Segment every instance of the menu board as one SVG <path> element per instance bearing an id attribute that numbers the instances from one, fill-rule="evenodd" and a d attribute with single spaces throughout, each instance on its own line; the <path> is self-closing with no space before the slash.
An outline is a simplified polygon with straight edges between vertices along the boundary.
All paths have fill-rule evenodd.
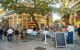
<path id="1" fill-rule="evenodd" d="M 56 47 L 66 47 L 66 42 L 65 38 L 64 33 L 55 33 L 55 37 Z"/>

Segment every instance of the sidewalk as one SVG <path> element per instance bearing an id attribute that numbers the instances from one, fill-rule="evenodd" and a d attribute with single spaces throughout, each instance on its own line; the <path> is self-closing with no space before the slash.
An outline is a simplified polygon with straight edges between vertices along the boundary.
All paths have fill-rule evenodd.
<path id="1" fill-rule="evenodd" d="M 48 44 L 45 44 L 44 41 L 38 41 L 34 40 L 24 41 L 19 40 L 19 41 L 8 42 L 5 40 L 1 41 L 0 42 L 0 50 L 35 50 L 35 48 L 41 48 L 39 47 L 44 48 L 46 48 L 46 50 L 80 50 L 80 45 L 76 43 L 72 44 L 74 45 L 69 45 L 65 48 L 55 48 L 54 46 L 54 42 L 48 42 Z"/>

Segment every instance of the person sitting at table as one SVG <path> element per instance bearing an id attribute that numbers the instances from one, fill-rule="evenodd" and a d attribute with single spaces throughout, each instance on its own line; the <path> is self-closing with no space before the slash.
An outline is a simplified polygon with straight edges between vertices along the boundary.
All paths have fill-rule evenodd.
<path id="1" fill-rule="evenodd" d="M 46 33 L 47 36 L 48 34 L 48 29 L 46 28 L 42 31 L 43 35 L 42 41 L 46 39 L 44 38 Z"/>

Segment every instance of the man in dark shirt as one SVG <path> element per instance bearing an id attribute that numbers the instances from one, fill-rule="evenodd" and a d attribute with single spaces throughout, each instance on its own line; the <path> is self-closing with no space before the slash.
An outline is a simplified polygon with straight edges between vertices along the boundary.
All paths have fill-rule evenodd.
<path id="1" fill-rule="evenodd" d="M 16 40 L 18 40 L 19 30 L 18 31 L 16 28 L 15 33 Z"/>
<path id="2" fill-rule="evenodd" d="M 80 36 L 80 24 L 77 30 L 78 32 L 78 34 L 79 38 Z"/>
<path id="3" fill-rule="evenodd" d="M 2 41 L 3 33 L 3 29 L 0 29 L 0 38 Z"/>

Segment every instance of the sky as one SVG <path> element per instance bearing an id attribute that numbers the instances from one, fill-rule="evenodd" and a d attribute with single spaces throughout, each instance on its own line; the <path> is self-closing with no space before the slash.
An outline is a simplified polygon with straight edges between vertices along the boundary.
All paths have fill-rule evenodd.
<path id="1" fill-rule="evenodd" d="M 61 17 L 59 13 L 55 13 L 51 14 L 53 15 L 53 21 L 56 20 L 62 19 L 61 18 Z"/>
<path id="2" fill-rule="evenodd" d="M 61 19 L 61 17 L 60 13 L 56 11 L 57 12 L 53 12 L 55 11 L 54 9 L 52 14 L 53 16 L 53 21 Z M 56 8 L 57 9 L 61 7 L 62 3 L 57 3 L 49 6 L 53 7 L 51 8 Z"/>

